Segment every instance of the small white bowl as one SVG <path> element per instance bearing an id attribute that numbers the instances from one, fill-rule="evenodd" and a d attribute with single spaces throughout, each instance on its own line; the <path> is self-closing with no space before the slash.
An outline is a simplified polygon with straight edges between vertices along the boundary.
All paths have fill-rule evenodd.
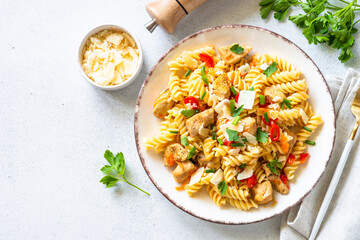
<path id="1" fill-rule="evenodd" d="M 82 76 L 91 84 L 94 86 L 103 90 L 111 91 L 118 90 L 124 88 L 134 81 L 139 74 L 141 70 L 143 63 L 143 55 L 141 46 L 139 41 L 134 35 L 124 28 L 116 25 L 112 25 L 108 24 L 109 25 L 105 25 L 99 26 L 90 31 L 84 38 L 81 43 L 79 48 L 78 55 L 78 62 Z M 85 46 L 87 41 L 90 37 L 103 30 L 111 30 L 115 31 L 124 32 L 130 35 L 134 40 L 135 41 L 139 51 L 139 61 L 136 72 L 128 79 L 124 82 L 120 84 L 116 85 L 108 86 L 103 86 L 98 84 L 88 77 L 84 71 L 82 64 L 84 49 Z"/>

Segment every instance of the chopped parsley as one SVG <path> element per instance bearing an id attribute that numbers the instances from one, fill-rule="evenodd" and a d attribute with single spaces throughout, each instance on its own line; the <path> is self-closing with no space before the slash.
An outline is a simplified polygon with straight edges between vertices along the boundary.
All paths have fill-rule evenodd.
<path id="1" fill-rule="evenodd" d="M 185 109 L 181 111 L 181 114 L 185 116 L 186 118 L 190 118 L 191 117 L 200 111 L 197 109 L 196 110 L 192 109 Z"/>
<path id="2" fill-rule="evenodd" d="M 188 146 L 189 145 L 188 138 L 185 136 L 181 136 L 180 140 L 181 138 L 181 144 L 184 146 Z"/>
<path id="3" fill-rule="evenodd" d="M 268 133 L 261 130 L 261 128 L 257 128 L 256 136 L 256 140 L 262 143 L 266 143 L 268 139 Z"/>
<path id="4" fill-rule="evenodd" d="M 222 196 L 224 197 L 228 187 L 225 181 L 224 180 L 220 182 L 217 187 L 218 187 L 219 191 L 220 191 L 221 195 Z"/>
<path id="5" fill-rule="evenodd" d="M 275 66 L 277 66 L 277 64 L 278 63 L 274 62 L 270 64 L 268 68 L 267 68 L 262 72 L 268 77 L 270 77 L 273 73 L 277 71 L 279 69 Z"/>
<path id="6" fill-rule="evenodd" d="M 238 135 L 238 131 L 232 130 L 228 128 L 226 128 L 226 131 L 229 137 L 229 141 L 234 141 L 236 142 L 240 140 L 239 136 Z"/>
<path id="7" fill-rule="evenodd" d="M 238 44 L 234 44 L 230 49 L 230 51 L 231 51 L 237 54 L 241 54 L 244 50 L 245 49 Z"/>

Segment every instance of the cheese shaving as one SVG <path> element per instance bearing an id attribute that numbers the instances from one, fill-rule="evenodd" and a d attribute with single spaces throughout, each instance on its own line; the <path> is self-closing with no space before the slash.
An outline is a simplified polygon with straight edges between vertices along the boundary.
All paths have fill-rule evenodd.
<path id="1" fill-rule="evenodd" d="M 198 168 L 196 172 L 192 174 L 191 179 L 189 183 L 189 185 L 192 185 L 199 182 L 201 179 L 202 175 L 204 171 L 204 167 L 199 167 L 201 168 Z"/>

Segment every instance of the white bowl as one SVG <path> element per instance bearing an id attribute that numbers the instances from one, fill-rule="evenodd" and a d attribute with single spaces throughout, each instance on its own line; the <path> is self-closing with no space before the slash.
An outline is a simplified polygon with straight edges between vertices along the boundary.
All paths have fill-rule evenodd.
<path id="1" fill-rule="evenodd" d="M 79 48 L 78 55 L 78 62 L 81 74 L 88 82 L 94 86 L 103 90 L 111 91 L 118 90 L 124 88 L 133 82 L 136 78 L 140 72 L 142 67 L 143 61 L 143 55 L 141 46 L 139 40 L 130 32 L 126 29 L 122 27 L 116 25 L 112 25 L 108 24 L 109 25 L 105 25 L 99 26 L 90 31 L 84 38 L 81 43 Z M 139 51 L 139 62 L 136 71 L 129 79 L 122 83 L 117 85 L 109 86 L 103 86 L 98 84 L 88 77 L 84 71 L 82 64 L 84 47 L 85 47 L 87 41 L 90 37 L 103 30 L 113 30 L 117 31 L 124 32 L 130 35 L 134 40 L 135 41 Z"/>
<path id="2" fill-rule="evenodd" d="M 335 113 L 329 89 L 320 71 L 316 65 L 303 50 L 287 39 L 275 33 L 265 29 L 246 25 L 231 25 L 211 28 L 196 33 L 184 39 L 178 43 L 164 55 L 149 73 L 143 85 L 138 98 L 135 114 L 134 127 L 136 144 L 140 159 L 146 172 L 153 183 L 164 196 L 175 205 L 186 212 L 196 217 L 209 221 L 226 224 L 247 224 L 262 221 L 278 215 L 296 205 L 313 189 L 326 168 L 329 159 L 334 145 L 335 133 Z M 277 202 L 274 206 L 270 204 L 265 207 L 261 206 L 257 209 L 244 212 L 236 208 L 227 206 L 220 208 L 213 203 L 205 189 L 194 197 L 189 197 L 186 192 L 179 192 L 174 189 L 178 185 L 173 179 L 170 169 L 163 167 L 163 154 L 156 154 L 153 150 L 146 151 L 143 140 L 152 136 L 159 129 L 161 121 L 152 114 L 152 106 L 159 93 L 168 86 L 169 72 L 167 62 L 177 57 L 185 50 L 190 51 L 211 44 L 217 47 L 227 45 L 237 42 L 253 46 L 256 51 L 263 53 L 273 54 L 286 59 L 301 71 L 307 81 L 310 97 L 309 102 L 312 106 L 315 113 L 320 113 L 324 121 L 323 125 L 318 128 L 312 139 L 316 140 L 316 146 L 307 148 L 311 156 L 306 163 L 300 165 L 295 174 L 295 178 L 291 182 L 289 195 L 282 195 L 278 192 L 274 192 L 274 197 Z"/>

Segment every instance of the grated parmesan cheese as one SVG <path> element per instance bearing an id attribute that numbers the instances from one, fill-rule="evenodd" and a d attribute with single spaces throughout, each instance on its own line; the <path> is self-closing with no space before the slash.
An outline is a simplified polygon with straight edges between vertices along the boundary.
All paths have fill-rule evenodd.
<path id="1" fill-rule="evenodd" d="M 98 84 L 103 86 L 116 85 L 123 83 L 131 77 L 136 71 L 139 65 L 139 51 L 134 40 L 127 33 L 105 30 L 103 30 L 88 39 L 84 49 L 82 65 L 85 73 L 91 79 Z"/>

